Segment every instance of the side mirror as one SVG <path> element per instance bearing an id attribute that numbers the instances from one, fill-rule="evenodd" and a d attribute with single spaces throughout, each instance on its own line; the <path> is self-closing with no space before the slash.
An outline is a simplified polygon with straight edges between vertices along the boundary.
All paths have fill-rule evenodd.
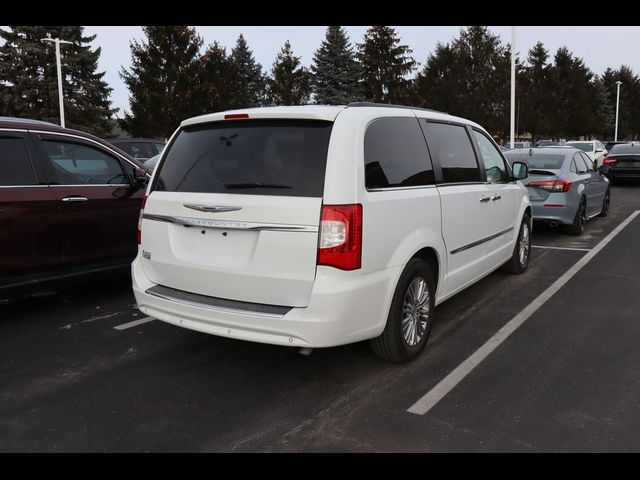
<path id="1" fill-rule="evenodd" d="M 604 175 L 606 175 L 610 172 L 611 168 L 609 165 L 603 164 L 598 167 L 598 172 Z"/>
<path id="2" fill-rule="evenodd" d="M 135 176 L 132 183 L 132 186 L 139 188 L 146 188 L 148 184 L 149 180 L 149 177 L 146 171 L 142 170 L 136 170 Z"/>
<path id="3" fill-rule="evenodd" d="M 528 166 L 526 163 L 517 161 L 512 164 L 513 178 L 515 180 L 521 180 L 527 177 L 528 175 Z"/>

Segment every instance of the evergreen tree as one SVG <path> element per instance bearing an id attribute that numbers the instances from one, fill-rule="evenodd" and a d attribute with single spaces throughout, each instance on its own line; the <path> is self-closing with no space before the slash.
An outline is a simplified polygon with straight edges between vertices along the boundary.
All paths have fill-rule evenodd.
<path id="1" fill-rule="evenodd" d="M 236 73 L 233 62 L 227 54 L 225 48 L 220 46 L 216 40 L 207 50 L 201 58 L 202 67 L 201 70 L 201 84 L 203 97 L 202 106 L 204 112 L 214 112 L 226 110 L 232 108 L 233 102 L 233 95 L 236 82 Z"/>
<path id="2" fill-rule="evenodd" d="M 542 43 L 538 42 L 534 47 L 529 50 L 527 60 L 527 65 L 524 67 L 520 91 L 517 95 L 520 100 L 520 130 L 531 134 L 535 143 L 539 134 L 549 135 L 551 133 L 549 122 L 554 112 L 549 108 L 548 96 L 551 95 L 550 70 L 551 66 L 548 64 L 549 54 Z"/>
<path id="3" fill-rule="evenodd" d="M 265 93 L 266 83 L 262 71 L 262 66 L 254 60 L 252 51 L 249 49 L 247 43 L 241 33 L 237 40 L 236 45 L 232 50 L 230 57 L 234 67 L 236 77 L 232 100 L 232 106 L 236 108 L 257 107 L 262 105 L 265 100 Z"/>
<path id="4" fill-rule="evenodd" d="M 510 48 L 501 44 L 499 37 L 490 33 L 485 26 L 471 26 L 465 30 L 461 30 L 460 35 L 449 44 L 438 44 L 434 53 L 429 56 L 425 66 L 418 76 L 416 82 L 420 103 L 430 108 L 465 117 L 478 122 L 494 134 L 505 136 L 509 130 Z M 521 68 L 517 63 L 517 70 Z"/>
<path id="5" fill-rule="evenodd" d="M 199 55 L 202 40 L 193 29 L 185 26 L 146 26 L 142 29 L 147 39 L 141 43 L 134 41 L 130 42 L 132 61 L 130 72 L 122 67 L 120 74 L 130 92 L 130 99 L 131 114 L 125 114 L 123 126 L 131 135 L 161 138 L 168 138 L 183 119 L 202 113 L 202 92 L 196 80 L 201 74 L 201 66 Z"/>
<path id="6" fill-rule="evenodd" d="M 615 131 L 615 109 L 617 94 L 617 81 L 621 81 L 618 118 L 618 140 L 624 139 L 633 140 L 637 138 L 640 133 L 640 78 L 634 73 L 630 67 L 622 65 L 618 70 L 607 69 L 601 78 L 602 85 L 608 102 L 611 106 L 612 114 L 612 119 L 606 137 L 613 140 Z"/>
<path id="7" fill-rule="evenodd" d="M 110 119 L 117 109 L 111 108 L 110 94 L 112 90 L 103 79 L 105 73 L 96 71 L 101 48 L 92 50 L 90 44 L 97 36 L 84 36 L 84 26 L 10 26 L 8 30 L 0 30 L 0 36 L 5 42 L 0 48 L 0 115 L 24 117 L 59 123 L 59 106 L 55 44 L 40 40 L 49 36 L 74 43 L 61 45 L 61 56 L 64 111 L 66 126 L 93 133 L 99 136 L 106 136 L 110 131 Z"/>
<path id="8" fill-rule="evenodd" d="M 566 47 L 560 47 L 554 57 L 554 63 L 550 71 L 551 83 L 547 99 L 550 108 L 553 113 L 549 120 L 550 128 L 559 138 L 575 137 L 589 135 L 598 129 L 596 113 L 594 108 L 597 92 L 594 82 L 594 75 L 585 65 L 582 59 L 574 57 Z"/>
<path id="9" fill-rule="evenodd" d="M 268 96 L 270 103 L 277 105 L 298 105 L 308 103 L 310 91 L 309 74 L 307 70 L 301 66 L 299 57 L 294 56 L 291 47 L 290 42 L 287 40 L 277 56 L 272 68 L 272 75 L 267 80 Z"/>
<path id="10" fill-rule="evenodd" d="M 386 26 L 373 26 L 365 33 L 364 42 L 358 45 L 358 57 L 362 67 L 362 77 L 365 89 L 366 98 L 378 103 L 406 103 L 410 100 L 412 84 L 406 77 L 416 69 L 416 62 L 410 55 L 413 51 L 406 45 L 402 45 L 397 33 L 393 28 Z"/>
<path id="11" fill-rule="evenodd" d="M 364 96 L 359 82 L 361 70 L 354 51 L 343 28 L 339 26 L 328 26 L 326 36 L 318 50 L 314 53 L 313 62 L 311 66 L 312 78 L 312 89 L 315 103 L 321 104 L 340 105 L 363 100 Z"/>

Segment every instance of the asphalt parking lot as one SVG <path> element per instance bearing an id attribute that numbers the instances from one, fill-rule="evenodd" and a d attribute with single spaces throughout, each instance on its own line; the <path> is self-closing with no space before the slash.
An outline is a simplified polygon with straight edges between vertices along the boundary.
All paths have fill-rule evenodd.
<path id="1" fill-rule="evenodd" d="M 38 292 L 30 297 L 0 300 L 0 451 L 421 451 L 640 451 L 640 347 L 640 216 L 634 218 L 594 256 L 423 416 L 406 411 L 544 292 L 640 207 L 640 184 L 613 186 L 610 216 L 590 221 L 583 236 L 571 237 L 544 227 L 534 227 L 530 269 L 519 277 L 497 272 L 441 305 L 426 351 L 418 360 L 403 366 L 377 360 L 366 343 L 315 351 L 310 357 L 298 355 L 294 349 L 243 342 L 197 333 L 145 318 L 137 309 L 127 276 L 104 282 L 88 282 L 56 292 Z"/>

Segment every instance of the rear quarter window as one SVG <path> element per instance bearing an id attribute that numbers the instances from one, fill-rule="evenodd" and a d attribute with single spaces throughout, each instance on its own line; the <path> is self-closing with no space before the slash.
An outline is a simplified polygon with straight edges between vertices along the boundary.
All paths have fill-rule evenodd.
<path id="1" fill-rule="evenodd" d="M 417 119 L 403 117 L 401 118 L 382 118 L 375 120 L 369 125 L 365 134 L 364 148 L 365 166 L 365 183 L 367 189 L 429 185 L 434 183 L 434 174 L 425 139 Z"/>
<path id="2" fill-rule="evenodd" d="M 319 197 L 323 195 L 328 146 L 333 123 L 325 121 L 299 120 L 232 120 L 199 125 L 182 129 L 168 147 L 167 151 L 151 190 L 203 193 L 226 193 L 291 196 Z"/>

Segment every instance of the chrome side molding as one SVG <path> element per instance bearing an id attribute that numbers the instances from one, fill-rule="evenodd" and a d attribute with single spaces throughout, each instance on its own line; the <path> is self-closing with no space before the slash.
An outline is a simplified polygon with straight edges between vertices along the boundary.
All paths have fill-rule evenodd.
<path id="1" fill-rule="evenodd" d="M 206 219 L 149 214 L 145 213 L 143 219 L 158 221 L 181 225 L 188 227 L 193 227 L 232 230 L 274 231 L 293 232 L 314 233 L 318 233 L 318 226 L 265 223 Z"/>
<path id="2" fill-rule="evenodd" d="M 184 207 L 195 210 L 204 212 L 217 213 L 226 212 L 237 211 L 242 209 L 242 207 L 226 206 L 212 206 L 197 204 L 183 204 Z"/>

